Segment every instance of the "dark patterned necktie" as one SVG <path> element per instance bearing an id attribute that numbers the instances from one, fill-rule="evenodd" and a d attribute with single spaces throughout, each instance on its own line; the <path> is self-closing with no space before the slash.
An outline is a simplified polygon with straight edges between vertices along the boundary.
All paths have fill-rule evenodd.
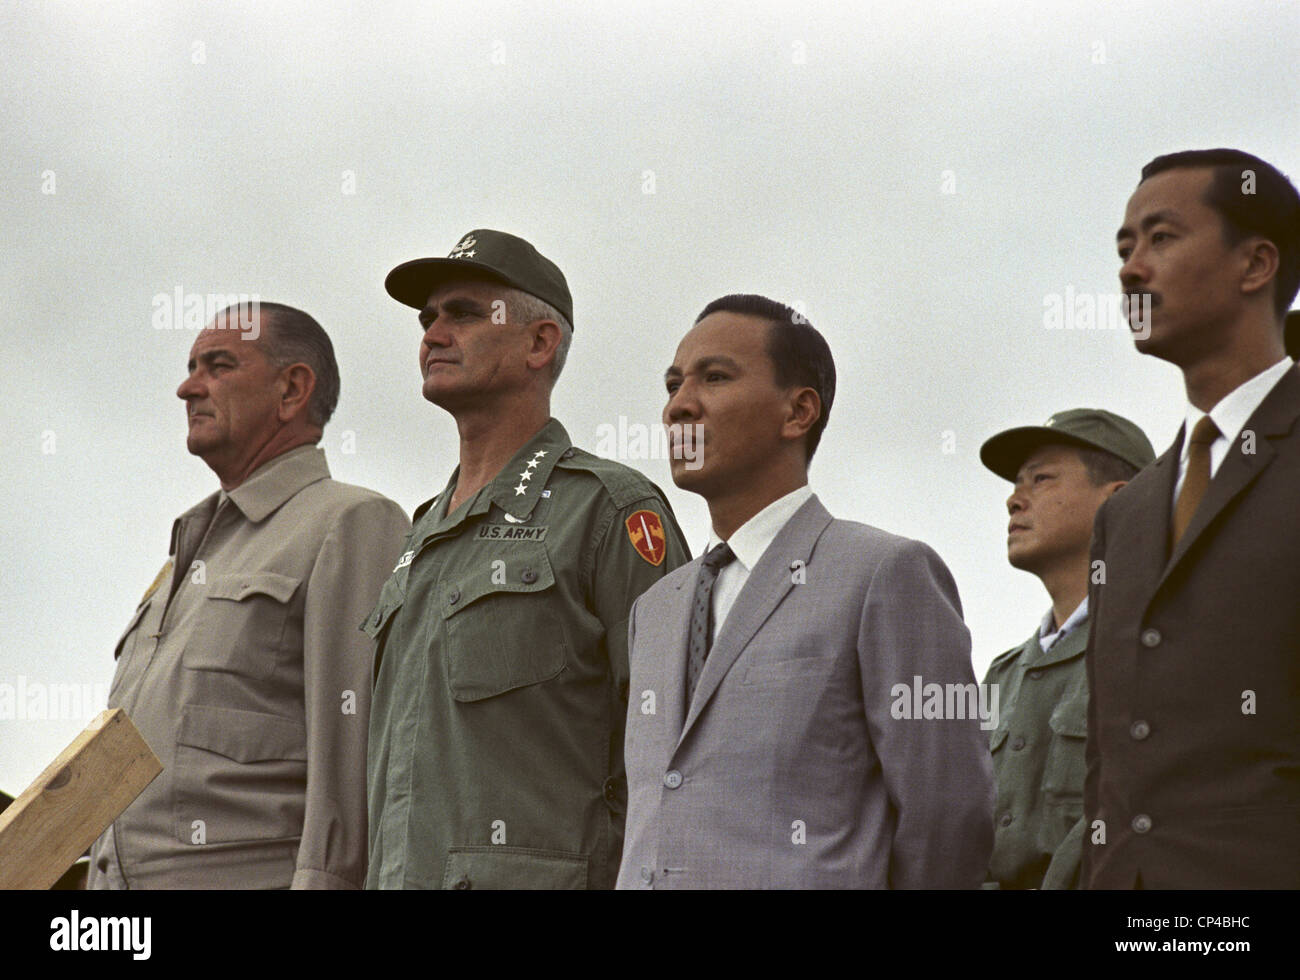
<path id="1" fill-rule="evenodd" d="M 703 558 L 696 584 L 689 628 L 686 686 L 686 702 L 689 706 L 709 651 L 713 626 L 711 597 L 719 572 L 736 557 L 728 545 L 724 542 L 711 549 Z"/>
<path id="2" fill-rule="evenodd" d="M 1188 467 L 1175 505 L 1171 533 L 1171 547 L 1176 545 L 1188 526 L 1206 492 L 1210 479 L 1210 447 L 1221 432 L 1208 414 L 1201 418 L 1193 429 L 1189 442 Z"/>

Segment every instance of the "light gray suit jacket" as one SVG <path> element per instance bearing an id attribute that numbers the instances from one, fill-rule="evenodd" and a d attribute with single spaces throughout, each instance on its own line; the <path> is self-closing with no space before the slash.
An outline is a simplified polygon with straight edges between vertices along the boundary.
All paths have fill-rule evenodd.
<path id="1" fill-rule="evenodd" d="M 629 622 L 630 690 L 625 749 L 629 794 L 625 843 L 618 888 L 978 888 L 991 853 L 994 789 L 987 733 L 973 717 L 913 719 L 913 684 L 974 685 L 969 640 L 954 580 L 939 556 L 925 544 L 858 523 L 833 519 L 814 495 L 797 511 L 756 564 L 714 641 L 691 704 L 684 704 L 686 641 L 699 558 L 667 575 L 636 601 Z"/>

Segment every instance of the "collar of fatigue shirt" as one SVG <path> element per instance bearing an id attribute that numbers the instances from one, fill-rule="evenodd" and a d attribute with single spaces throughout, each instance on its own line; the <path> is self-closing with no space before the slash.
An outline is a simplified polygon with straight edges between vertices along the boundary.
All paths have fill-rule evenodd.
<path id="1" fill-rule="evenodd" d="M 228 492 L 229 499 L 251 523 L 259 523 L 305 487 L 330 476 L 324 451 L 315 445 L 303 445 L 276 456 L 259 467 L 239 486 Z"/>
<path id="2" fill-rule="evenodd" d="M 1039 646 L 1043 652 L 1048 652 L 1059 641 L 1072 631 L 1088 617 L 1088 597 L 1085 595 L 1082 601 L 1059 628 L 1053 631 L 1054 619 L 1053 610 L 1049 608 L 1040 625 L 1038 637 Z"/>
<path id="3" fill-rule="evenodd" d="M 571 447 L 571 440 L 561 423 L 552 416 L 546 424 L 511 460 L 485 489 L 483 500 L 491 501 L 512 517 L 522 520 L 531 514 L 545 487 L 556 463 Z M 471 513 L 481 508 L 473 505 Z"/>

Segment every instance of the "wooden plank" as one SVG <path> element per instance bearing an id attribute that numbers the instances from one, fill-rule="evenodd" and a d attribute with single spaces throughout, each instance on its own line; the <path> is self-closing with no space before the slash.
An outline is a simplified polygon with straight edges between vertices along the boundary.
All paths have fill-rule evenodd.
<path id="1" fill-rule="evenodd" d="M 102 711 L 0 816 L 0 889 L 49 889 L 161 771 L 163 767 L 122 708 Z"/>

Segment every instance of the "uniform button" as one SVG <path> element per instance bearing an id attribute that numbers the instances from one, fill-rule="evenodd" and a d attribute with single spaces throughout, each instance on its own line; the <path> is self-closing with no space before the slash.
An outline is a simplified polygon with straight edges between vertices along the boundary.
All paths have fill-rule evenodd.
<path id="1" fill-rule="evenodd" d="M 1013 818 L 1012 814 L 1008 812 L 1003 814 L 999 820 L 999 825 L 1005 828 L 1013 822 Z"/>
<path id="2" fill-rule="evenodd" d="M 570 458 L 575 454 L 575 450 L 572 448 L 568 448 L 558 457 L 562 460 L 566 460 Z"/>
<path id="3" fill-rule="evenodd" d="M 670 789 L 677 789 L 682 783 L 682 776 L 680 772 L 676 770 L 670 770 L 663 776 L 663 782 L 666 787 Z"/>
<path id="4" fill-rule="evenodd" d="M 459 602 L 461 597 L 461 591 L 458 589 L 453 589 L 448 595 L 448 602 L 453 605 Z"/>
<path id="5" fill-rule="evenodd" d="M 522 572 L 521 579 L 524 584 L 530 585 L 536 582 L 538 577 L 537 573 L 532 568 L 525 568 Z"/>
<path id="6" fill-rule="evenodd" d="M 649 883 L 653 881 L 654 877 L 654 872 L 648 867 L 642 866 L 640 870 L 640 876 L 643 882 Z"/>
<path id="7" fill-rule="evenodd" d="M 467 876 L 463 875 L 453 884 L 453 888 L 457 890 L 467 890 L 472 888 L 472 884 L 470 880 Z"/>
<path id="8" fill-rule="evenodd" d="M 1011 746 L 1013 750 L 1018 751 L 1024 748 L 1025 744 L 1025 738 L 1018 736 L 1013 739 Z"/>
<path id="9" fill-rule="evenodd" d="M 1150 727 L 1148 723 L 1143 720 L 1138 720 L 1133 723 L 1130 728 L 1131 737 L 1138 742 L 1145 739 L 1150 735 Z"/>
<path id="10" fill-rule="evenodd" d="M 610 778 L 605 780 L 603 787 L 603 796 L 607 803 L 612 804 L 616 804 L 619 800 L 618 787 L 615 779 Z"/>
<path id="11" fill-rule="evenodd" d="M 1043 673 L 1042 669 L 1034 669 L 1029 671 L 1027 676 L 1031 679 L 1036 680 L 1041 678 Z"/>
<path id="12" fill-rule="evenodd" d="M 1147 814 L 1138 814 L 1133 819 L 1131 825 L 1133 830 L 1139 834 L 1144 834 L 1150 831 L 1152 827 L 1152 820 Z"/>
<path id="13" fill-rule="evenodd" d="M 1154 628 L 1148 628 L 1141 633 L 1141 641 L 1142 645 L 1148 648 L 1155 648 L 1161 643 L 1162 637 L 1160 631 Z"/>

